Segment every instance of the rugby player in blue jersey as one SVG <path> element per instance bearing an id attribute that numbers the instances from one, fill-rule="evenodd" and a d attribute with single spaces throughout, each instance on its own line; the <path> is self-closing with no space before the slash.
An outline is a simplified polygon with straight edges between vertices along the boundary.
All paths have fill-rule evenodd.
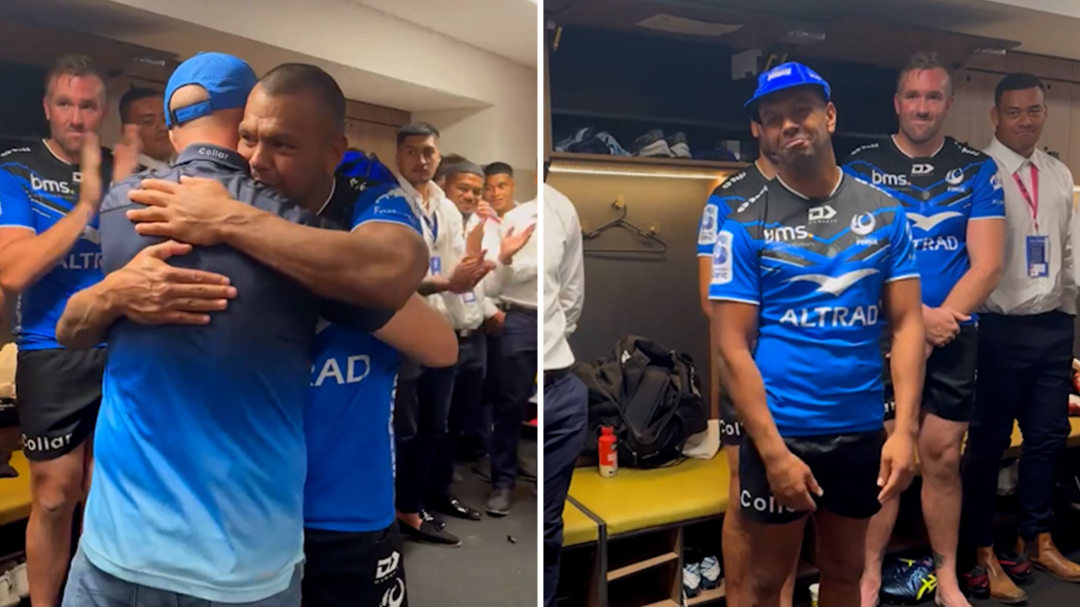
<path id="1" fill-rule="evenodd" d="M 709 298 L 709 289 L 712 277 L 712 257 L 720 228 L 730 213 L 739 208 L 749 199 L 760 193 L 776 175 L 775 151 L 771 150 L 759 124 L 751 120 L 751 131 L 758 143 L 759 157 L 750 167 L 731 176 L 713 190 L 706 202 L 699 225 L 697 251 L 699 270 L 699 288 L 703 311 L 708 318 L 713 304 Z M 745 531 L 737 504 L 740 486 L 738 481 L 739 451 L 744 433 L 729 395 L 719 384 L 719 373 L 714 370 L 710 375 L 711 387 L 710 394 L 719 397 L 713 405 L 712 416 L 718 413 L 723 448 L 729 462 L 730 473 L 729 494 L 729 507 L 723 520 L 723 569 L 726 588 L 726 599 L 729 607 L 741 607 L 747 564 Z M 793 566 L 781 600 L 786 607 L 791 605 L 796 572 Z"/>
<path id="2" fill-rule="evenodd" d="M 960 457 L 962 440 L 974 409 L 977 356 L 977 309 L 997 285 L 1002 271 L 1005 227 L 1003 195 L 995 163 L 989 156 L 945 136 L 943 126 L 953 98 L 950 74 L 932 53 L 919 53 L 901 70 L 894 102 L 899 124 L 898 132 L 889 140 L 855 149 L 845 164 L 846 171 L 885 190 L 903 204 L 912 228 L 918 265 L 923 272 L 922 295 L 927 357 L 918 448 L 922 476 L 921 505 L 934 557 L 937 602 L 948 607 L 970 607 L 959 586 L 956 562 L 961 503 Z M 886 503 L 868 531 L 866 571 L 862 583 L 863 607 L 878 605 L 882 561 L 899 509 L 899 499 Z"/>
<path id="3" fill-rule="evenodd" d="M 102 279 L 98 215 L 104 185 L 134 167 L 135 153 L 130 154 L 127 166 L 114 166 L 112 155 L 98 146 L 98 134 L 107 106 L 106 78 L 89 57 L 71 54 L 58 59 L 46 74 L 44 107 L 50 133 L 49 139 L 23 143 L 0 152 L 0 284 L 6 293 L 17 296 L 13 332 L 19 350 L 16 380 L 23 449 L 30 463 L 32 506 L 25 536 L 31 601 L 35 607 L 55 606 L 70 560 L 73 517 L 77 504 L 83 500 L 90 477 L 91 456 L 87 441 L 92 435 L 101 397 L 101 381 L 106 354 L 104 344 L 86 351 L 65 350 L 56 340 L 55 325 L 69 296 Z"/>
<path id="4" fill-rule="evenodd" d="M 867 525 L 882 503 L 905 489 L 912 479 L 918 403 L 924 363 L 920 286 L 910 232 L 902 207 L 886 194 L 846 175 L 837 167 L 830 140 L 837 121 L 827 82 L 804 65 L 789 62 L 763 74 L 747 108 L 777 154 L 778 176 L 766 189 L 731 214 L 716 237 L 710 291 L 713 339 L 718 346 L 723 385 L 727 387 L 749 439 L 741 444 L 739 505 L 748 531 L 750 604 L 768 607 L 780 606 L 782 587 L 800 553 L 807 513 L 813 513 L 817 538 L 817 564 L 821 570 L 820 604 L 832 607 L 858 606 Z M 883 429 L 882 361 L 879 344 L 883 318 L 887 318 L 894 335 L 892 356 L 897 405 L 897 430 L 886 441 Z"/>

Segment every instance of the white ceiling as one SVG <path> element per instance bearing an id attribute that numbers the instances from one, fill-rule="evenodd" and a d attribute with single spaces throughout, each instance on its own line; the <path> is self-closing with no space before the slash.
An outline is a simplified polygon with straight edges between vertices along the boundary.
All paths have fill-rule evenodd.
<path id="1" fill-rule="evenodd" d="M 754 12 L 762 12 L 815 21 L 828 21 L 838 17 L 870 17 L 885 21 L 1016 41 L 1022 44 L 1016 51 L 1080 60 L 1080 0 L 770 0 L 689 0 L 695 3 Z"/>
<path id="2" fill-rule="evenodd" d="M 538 67 L 538 32 L 539 12 L 537 0 L 349 0 L 356 3 L 419 25 L 449 37 L 495 54 L 519 64 L 534 68 Z"/>

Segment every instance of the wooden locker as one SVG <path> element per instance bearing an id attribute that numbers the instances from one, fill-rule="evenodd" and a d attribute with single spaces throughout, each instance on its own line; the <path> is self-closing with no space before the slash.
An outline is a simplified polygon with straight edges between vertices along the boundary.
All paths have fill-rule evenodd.
<path id="1" fill-rule="evenodd" d="M 393 169 L 396 150 L 396 135 L 397 127 L 389 125 L 359 120 L 349 119 L 346 123 L 346 135 L 350 146 L 358 148 L 366 152 L 375 153 L 381 161 L 389 167 Z"/>
<path id="2" fill-rule="evenodd" d="M 953 74 L 953 103 L 944 125 L 945 134 L 961 142 L 969 141 L 971 136 L 969 115 L 973 99 L 973 87 L 972 78 L 973 72 L 962 70 Z"/>

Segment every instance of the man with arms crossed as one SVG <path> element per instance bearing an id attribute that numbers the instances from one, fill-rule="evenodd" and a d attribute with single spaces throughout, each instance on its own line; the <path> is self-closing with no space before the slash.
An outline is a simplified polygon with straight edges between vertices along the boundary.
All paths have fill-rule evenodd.
<path id="1" fill-rule="evenodd" d="M 1057 464 L 1068 438 L 1068 401 L 1077 297 L 1076 262 L 1077 215 L 1074 208 L 1073 175 L 1063 163 L 1036 147 L 1047 118 L 1044 84 L 1030 74 L 1014 74 L 1004 77 L 997 87 L 991 116 L 997 131 L 986 151 L 995 161 L 1005 194 L 1007 234 L 1005 248 L 1006 267 L 1001 282 L 985 302 L 980 315 L 979 371 L 975 410 L 963 459 L 964 504 L 963 537 L 969 563 L 974 555 L 975 564 L 965 577 L 970 589 L 1010 604 L 1025 601 L 1027 595 L 1008 576 L 1029 573 L 1032 563 L 1063 581 L 1080 582 L 1080 566 L 1061 555 L 1050 534 L 1054 518 L 1054 494 Z M 1018 420 L 1023 437 L 1018 488 L 1020 507 L 1018 556 L 1006 547 L 999 562 L 993 547 L 994 504 L 1002 453 L 1010 444 L 1014 420 Z"/>
<path id="2" fill-rule="evenodd" d="M 136 236 L 129 219 L 163 208 L 131 210 L 127 199 L 134 180 L 115 187 L 102 207 L 106 269 L 134 256 L 130 266 L 156 248 L 189 253 L 174 263 L 191 268 L 212 267 L 226 274 L 235 291 L 218 295 L 222 299 L 238 296 L 208 327 L 144 326 L 122 319 L 109 331 L 111 345 L 97 445 L 97 475 L 88 504 L 86 529 L 65 595 L 66 605 L 174 601 L 300 605 L 305 454 L 302 422 L 305 394 L 311 377 L 310 356 L 320 309 L 357 327 L 378 328 L 390 313 L 358 314 L 341 306 L 326 305 L 297 281 L 226 246 L 203 246 L 193 250 L 169 242 L 143 249 L 148 239 Z M 249 66 L 232 57 L 211 53 L 190 58 L 172 75 L 166 95 L 172 139 L 182 151 L 174 168 L 160 176 L 176 181 L 182 175 L 207 176 L 222 182 L 234 198 L 250 201 L 258 213 L 240 213 L 289 238 L 335 240 L 336 233 L 314 229 L 279 229 L 286 217 L 310 222 L 309 217 L 248 178 L 246 162 L 234 150 L 243 105 L 255 80 Z M 104 306 L 111 277 L 93 288 L 72 298 L 68 310 L 71 343 L 93 343 L 94 334 L 82 325 L 98 326 L 128 309 Z M 320 135 L 335 144 L 316 157 L 335 167 L 344 149 L 342 124 L 310 94 L 303 114 L 323 119 Z M 183 224 L 196 242 L 221 242 L 214 230 L 244 229 L 241 221 L 225 227 L 201 223 L 186 215 Z M 302 178 L 328 194 L 334 186 L 315 173 Z M 313 243 L 291 256 L 312 255 L 321 245 Z M 267 82 L 260 93 L 273 96 L 275 87 Z M 406 264 L 398 280 L 408 282 L 410 266 Z M 297 92 L 283 84 L 275 90 L 284 95 Z M 416 238 L 410 227 L 398 226 L 408 238 Z M 163 373 L 160 358 L 170 359 Z M 166 395 L 174 404 L 160 406 Z M 205 325 L 206 317 L 190 321 Z M 290 258 L 286 250 L 277 259 Z"/>
<path id="3" fill-rule="evenodd" d="M 961 487 L 959 468 L 961 445 L 974 404 L 977 349 L 977 320 L 974 313 L 997 283 L 1001 272 L 1004 229 L 1004 206 L 995 163 L 985 155 L 944 136 L 943 124 L 952 102 L 951 76 L 932 53 L 917 53 L 901 73 L 894 102 L 900 130 L 887 142 L 865 146 L 852 153 L 845 166 L 846 171 L 887 191 L 902 203 L 911 223 L 919 266 L 923 271 L 922 307 L 926 332 L 926 373 L 918 447 L 922 478 L 922 507 L 934 556 L 938 603 L 947 607 L 970 607 L 959 587 L 956 564 L 958 526 L 960 521 Z M 885 504 L 869 530 L 862 591 L 863 607 L 877 606 L 881 582 L 881 562 L 899 510 L 899 499 Z"/>
<path id="4" fill-rule="evenodd" d="M 0 280 L 3 290 L 18 297 L 12 331 L 19 349 L 16 376 L 19 416 L 25 453 L 30 463 L 32 507 L 25 537 L 31 600 L 34 607 L 53 607 L 58 602 L 60 589 L 70 561 L 73 518 L 77 504 L 83 500 L 90 477 L 91 456 L 87 441 L 92 434 L 101 398 L 101 380 L 106 358 L 104 343 L 85 351 L 66 350 L 57 342 L 55 328 L 66 301 L 74 293 L 101 280 L 101 254 L 97 215 L 102 192 L 87 192 L 83 199 L 81 183 L 108 184 L 112 177 L 111 159 L 99 160 L 102 177 L 90 180 L 88 173 L 99 169 L 80 166 L 80 152 L 87 146 L 97 147 L 97 137 L 107 105 L 105 78 L 88 57 L 71 55 L 60 58 L 48 73 L 43 104 L 50 131 L 50 139 L 22 145 L 0 153 Z"/>
<path id="5" fill-rule="evenodd" d="M 884 193 L 847 176 L 837 167 L 830 140 L 837 120 L 826 81 L 804 65 L 788 62 L 760 76 L 758 89 L 746 106 L 777 154 L 778 179 L 731 214 L 717 237 L 710 291 L 713 338 L 719 346 L 721 374 L 750 440 L 741 443 L 739 501 L 749 540 L 749 604 L 767 607 L 779 606 L 781 590 L 799 556 L 807 512 L 814 512 L 821 583 L 820 604 L 832 607 L 857 606 L 867 524 L 880 505 L 910 484 L 913 468 L 918 393 L 921 387 L 924 340 L 919 300 L 919 279 L 903 208 Z M 894 334 L 894 376 L 898 397 L 898 429 L 884 444 L 879 315 L 887 315 Z"/>
<path id="6" fill-rule="evenodd" d="M 760 155 L 752 166 L 731 176 L 713 191 L 706 203 L 699 225 L 697 252 L 699 271 L 699 288 L 703 312 L 709 318 L 713 305 L 709 298 L 709 289 L 712 278 L 712 258 L 720 227 L 729 215 L 749 199 L 761 192 L 776 175 L 775 153 L 767 147 L 769 143 L 757 122 L 751 121 L 751 130 L 759 145 Z M 711 373 L 714 390 L 710 393 L 719 395 L 719 416 L 724 452 L 729 461 L 730 475 L 729 494 L 730 506 L 724 517 L 722 534 L 723 566 L 729 607 L 739 607 L 743 598 L 746 569 L 746 537 L 738 507 L 739 489 L 738 476 L 740 447 L 743 437 L 743 430 L 727 391 L 719 388 L 719 373 Z M 794 567 L 786 582 L 781 600 L 784 607 L 791 607 L 795 577 Z"/>

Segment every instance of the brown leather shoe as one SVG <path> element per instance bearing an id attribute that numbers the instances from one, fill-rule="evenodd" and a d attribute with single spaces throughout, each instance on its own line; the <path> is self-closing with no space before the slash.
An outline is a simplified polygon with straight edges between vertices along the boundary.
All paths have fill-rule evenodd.
<path id="1" fill-rule="evenodd" d="M 1059 580 L 1076 583 L 1080 581 L 1080 565 L 1069 560 L 1062 555 L 1056 547 L 1049 533 L 1040 533 L 1032 547 L 1026 547 L 1023 538 L 1018 539 L 1017 546 L 1017 552 L 1026 553 L 1033 565 L 1045 571 Z"/>
<path id="2" fill-rule="evenodd" d="M 1007 604 L 1024 603 L 1027 599 L 1026 592 L 1017 586 L 1009 576 L 1004 571 L 995 555 L 992 547 L 984 547 L 976 549 L 976 558 L 977 564 L 986 570 L 989 582 L 989 594 L 991 599 Z"/>

